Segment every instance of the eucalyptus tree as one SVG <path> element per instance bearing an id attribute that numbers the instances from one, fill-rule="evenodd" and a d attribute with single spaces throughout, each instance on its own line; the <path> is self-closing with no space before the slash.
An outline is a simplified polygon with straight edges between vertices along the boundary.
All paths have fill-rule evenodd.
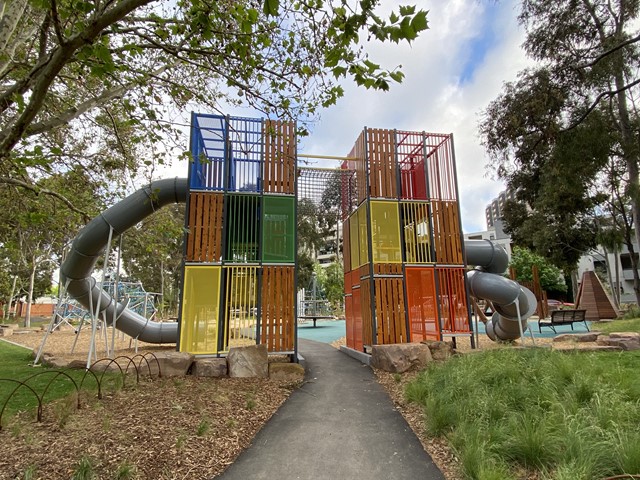
<path id="1" fill-rule="evenodd" d="M 426 12 L 406 5 L 384 18 L 379 16 L 380 1 L 216 0 L 0 0 L 0 179 L 2 183 L 60 196 L 60 192 L 43 192 L 36 179 L 80 165 L 99 179 L 106 174 L 114 176 L 114 183 L 125 181 L 140 168 L 162 162 L 172 153 L 172 141 L 184 134 L 174 122 L 185 109 L 198 108 L 217 111 L 222 103 L 250 105 L 272 117 L 289 118 L 305 121 L 317 115 L 318 109 L 332 104 L 344 93 L 339 80 L 348 76 L 364 87 L 384 90 L 404 77 L 399 67 L 383 68 L 370 59 L 363 46 L 371 41 L 388 42 L 412 41 L 427 25 Z"/>
<path id="2" fill-rule="evenodd" d="M 520 73 L 517 81 L 506 84 L 502 93 L 487 107 L 480 125 L 481 136 L 491 159 L 491 168 L 515 190 L 520 207 L 514 207 L 506 222 L 509 229 L 522 239 L 530 237 L 529 246 L 558 263 L 570 263 L 593 245 L 597 236 L 591 212 L 609 196 L 609 187 L 601 188 L 612 161 L 621 167 L 620 178 L 624 179 L 624 195 L 630 206 L 633 226 L 639 225 L 640 215 L 639 165 L 640 149 L 637 141 L 640 123 L 634 103 L 640 85 L 637 24 L 640 2 L 636 0 L 523 0 L 519 18 L 526 31 L 525 52 L 536 64 Z M 632 255 L 636 296 L 640 299 L 640 284 L 635 256 Z M 640 229 L 634 228 L 635 243 L 640 245 Z"/>

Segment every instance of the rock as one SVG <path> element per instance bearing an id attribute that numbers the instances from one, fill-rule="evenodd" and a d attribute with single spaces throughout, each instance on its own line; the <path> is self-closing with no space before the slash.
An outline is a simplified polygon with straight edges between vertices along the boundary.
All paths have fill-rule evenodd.
<path id="1" fill-rule="evenodd" d="M 268 354 L 266 345 L 262 344 L 260 345 L 252 345 L 241 347 L 235 347 L 230 349 L 227 357 L 229 377 L 268 377 Z"/>
<path id="2" fill-rule="evenodd" d="M 87 364 L 86 360 L 73 360 L 69 362 L 68 361 L 67 368 L 74 369 L 86 369 L 86 364 Z"/>
<path id="3" fill-rule="evenodd" d="M 301 364 L 295 363 L 279 363 L 275 362 L 269 364 L 269 377 L 273 380 L 283 383 L 292 383 L 301 381 L 304 379 L 305 371 Z"/>
<path id="4" fill-rule="evenodd" d="M 634 337 L 627 337 L 615 338 L 611 336 L 610 337 L 607 345 L 620 347 L 623 350 L 627 351 L 640 350 L 640 338 Z"/>
<path id="5" fill-rule="evenodd" d="M 439 341 L 426 341 L 420 343 L 426 344 L 429 348 L 433 360 L 438 361 L 443 361 L 448 359 L 452 356 L 454 352 L 453 345 L 451 342 Z"/>
<path id="6" fill-rule="evenodd" d="M 597 338 L 596 343 L 598 345 L 605 346 L 609 345 L 609 341 L 610 337 L 607 335 L 601 335 Z"/>
<path id="7" fill-rule="evenodd" d="M 10 327 L 6 327 L 2 326 L 4 327 L 0 327 L 0 337 L 5 337 L 12 336 L 14 332 L 14 329 Z"/>
<path id="8" fill-rule="evenodd" d="M 640 341 L 640 333 L 634 332 L 613 332 L 608 335 L 612 339 L 635 339 L 639 341 Z"/>
<path id="9" fill-rule="evenodd" d="M 557 335 L 553 340 L 553 342 L 565 342 L 569 341 L 574 342 L 595 342 L 600 334 L 599 332 L 590 332 L 588 333 L 564 334 Z"/>
<path id="10" fill-rule="evenodd" d="M 191 374 L 197 377 L 222 377 L 226 376 L 228 372 L 227 361 L 225 358 L 200 358 L 202 359 L 197 359 L 193 362 Z"/>
<path id="11" fill-rule="evenodd" d="M 140 375 L 145 375 L 158 376 L 158 364 L 160 368 L 160 373 L 162 377 L 166 377 L 185 376 L 191 367 L 194 360 L 194 355 L 186 352 L 170 352 L 154 352 L 155 358 L 151 354 L 145 357 L 147 361 L 143 360 L 136 360 Z"/>
<path id="12" fill-rule="evenodd" d="M 392 373 L 402 373 L 412 369 L 419 369 L 424 367 L 433 359 L 428 345 L 420 343 L 412 343 L 408 344 L 375 345 L 372 347 L 371 366 Z"/>
<path id="13" fill-rule="evenodd" d="M 70 368 L 70 362 L 65 359 L 57 357 L 50 356 L 45 358 L 45 357 L 41 358 L 41 364 L 52 368 L 61 369 L 65 369 Z M 84 363 L 81 368 L 85 367 Z"/>

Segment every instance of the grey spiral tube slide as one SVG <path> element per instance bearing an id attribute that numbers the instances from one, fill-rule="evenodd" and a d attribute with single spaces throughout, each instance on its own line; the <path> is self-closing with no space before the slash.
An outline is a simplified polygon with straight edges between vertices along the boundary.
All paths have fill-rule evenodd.
<path id="1" fill-rule="evenodd" d="M 464 245 L 468 265 L 476 265 L 475 269 L 468 272 L 467 277 L 470 292 L 474 297 L 491 301 L 496 311 L 486 325 L 486 332 L 491 340 L 513 340 L 520 337 L 520 332 L 527 330 L 527 319 L 536 311 L 537 301 L 533 292 L 514 281 L 500 275 L 506 271 L 508 264 L 508 256 L 505 250 L 488 240 L 465 240 Z"/>
<path id="2" fill-rule="evenodd" d="M 61 267 L 62 286 L 66 285 L 67 293 L 91 312 L 99 304 L 99 315 L 103 315 L 108 324 L 112 324 L 113 318 L 117 318 L 116 327 L 131 337 L 150 343 L 177 343 L 178 322 L 160 322 L 150 321 L 115 301 L 110 295 L 97 285 L 96 281 L 91 275 L 98 259 L 104 254 L 112 227 L 114 237 L 123 233 L 163 206 L 173 203 L 184 203 L 187 197 L 188 183 L 186 178 L 175 178 L 155 181 L 135 192 L 90 221 L 80 232 L 73 241 L 71 249 Z"/>

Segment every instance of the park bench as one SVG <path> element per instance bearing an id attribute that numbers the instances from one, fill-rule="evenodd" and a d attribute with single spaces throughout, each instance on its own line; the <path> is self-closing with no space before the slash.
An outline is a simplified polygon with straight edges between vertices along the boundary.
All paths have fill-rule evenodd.
<path id="1" fill-rule="evenodd" d="M 317 320 L 329 319 L 333 319 L 336 317 L 329 315 L 318 315 L 308 314 L 310 315 L 306 315 L 298 316 L 298 320 L 303 323 L 307 321 L 308 320 L 312 320 L 313 322 L 313 326 L 315 329 Z"/>
<path id="2" fill-rule="evenodd" d="M 557 334 L 555 327 L 561 325 L 571 325 L 571 329 L 573 330 L 573 323 L 580 322 L 584 322 L 588 332 L 590 331 L 586 320 L 586 310 L 582 309 L 573 309 L 571 310 L 555 310 L 550 312 L 550 318 L 539 319 L 538 323 L 540 334 L 541 332 L 541 327 L 544 326 L 550 327 Z"/>

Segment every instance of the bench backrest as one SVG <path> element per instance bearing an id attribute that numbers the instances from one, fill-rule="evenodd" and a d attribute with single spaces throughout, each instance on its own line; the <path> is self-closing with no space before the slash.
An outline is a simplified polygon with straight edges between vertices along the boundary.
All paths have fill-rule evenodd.
<path id="1" fill-rule="evenodd" d="M 573 310 L 556 310 L 551 312 L 551 317 L 552 321 L 560 321 L 558 322 L 567 321 L 573 321 L 577 322 L 584 321 L 585 319 L 586 310 L 582 309 L 577 309 Z"/>

